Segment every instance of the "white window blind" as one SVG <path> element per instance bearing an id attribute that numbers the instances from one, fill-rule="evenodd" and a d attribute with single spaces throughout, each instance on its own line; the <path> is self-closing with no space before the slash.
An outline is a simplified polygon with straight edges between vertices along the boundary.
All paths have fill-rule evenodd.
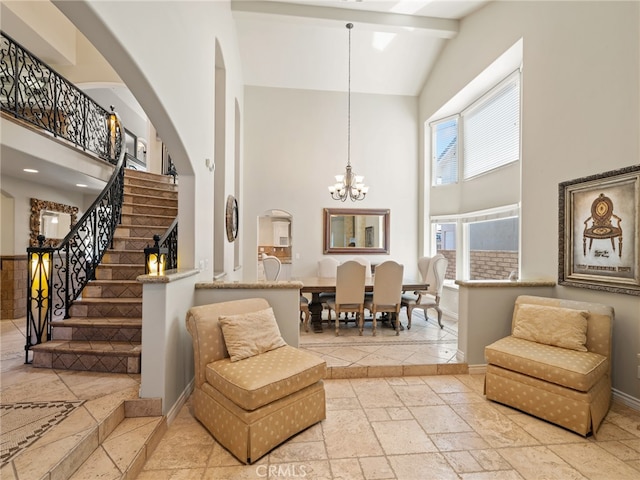
<path id="1" fill-rule="evenodd" d="M 462 113 L 463 144 L 464 148 L 463 160 L 464 164 L 463 176 L 465 180 L 518 160 L 520 151 L 520 75 L 519 71 L 510 76 L 495 88 Z"/>
<path id="2" fill-rule="evenodd" d="M 433 172 L 432 185 L 439 185 L 457 183 L 458 179 L 458 116 L 441 120 L 431 124 L 432 142 L 432 158 Z"/>

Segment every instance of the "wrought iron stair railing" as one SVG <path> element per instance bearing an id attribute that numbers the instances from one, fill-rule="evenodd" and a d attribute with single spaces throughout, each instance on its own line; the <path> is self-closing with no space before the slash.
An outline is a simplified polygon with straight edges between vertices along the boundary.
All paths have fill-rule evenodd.
<path id="1" fill-rule="evenodd" d="M 160 239 L 159 242 L 160 247 L 167 248 L 167 263 L 166 268 L 168 270 L 177 268 L 178 238 L 178 218 L 176 217 L 172 223 L 167 229 Z"/>
<path id="2" fill-rule="evenodd" d="M 15 118 L 51 133 L 57 138 L 61 138 L 86 151 L 94 154 L 105 161 L 115 165 L 117 158 L 113 154 L 109 140 L 109 127 L 104 119 L 108 112 L 74 85 L 0 30 L 0 109 Z"/>

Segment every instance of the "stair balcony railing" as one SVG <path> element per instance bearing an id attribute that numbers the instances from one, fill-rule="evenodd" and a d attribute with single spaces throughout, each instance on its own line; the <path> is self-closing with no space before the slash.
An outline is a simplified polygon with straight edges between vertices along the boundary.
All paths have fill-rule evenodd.
<path id="1" fill-rule="evenodd" d="M 115 164 L 117 159 L 110 150 L 111 146 L 109 139 L 110 133 L 108 124 L 104 121 L 109 113 L 75 86 L 0 30 L 0 109 L 18 119 L 50 133 L 55 137 L 63 139 L 111 164 Z"/>

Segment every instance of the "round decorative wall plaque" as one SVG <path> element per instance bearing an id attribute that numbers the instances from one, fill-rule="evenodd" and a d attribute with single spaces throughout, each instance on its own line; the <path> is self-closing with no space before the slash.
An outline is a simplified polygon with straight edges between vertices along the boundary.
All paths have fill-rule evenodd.
<path id="1" fill-rule="evenodd" d="M 226 208 L 225 218 L 226 224 L 226 230 L 227 238 L 229 242 L 233 242 L 237 238 L 238 232 L 238 205 L 237 201 L 233 195 L 229 195 L 227 199 Z"/>

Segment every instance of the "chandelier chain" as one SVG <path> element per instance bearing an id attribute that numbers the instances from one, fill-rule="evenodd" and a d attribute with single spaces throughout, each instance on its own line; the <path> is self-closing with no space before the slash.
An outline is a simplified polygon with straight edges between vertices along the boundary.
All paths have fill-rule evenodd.
<path id="1" fill-rule="evenodd" d="M 331 197 L 335 200 L 339 200 L 343 202 L 348 198 L 353 201 L 363 200 L 368 192 L 368 188 L 363 182 L 363 177 L 355 174 L 352 170 L 350 161 L 351 145 L 351 39 L 351 30 L 353 26 L 352 22 L 345 25 L 348 30 L 348 103 L 347 128 L 348 132 L 347 139 L 348 143 L 347 148 L 347 163 L 346 170 L 344 175 L 336 175 L 336 183 L 328 187 Z"/>
<path id="2" fill-rule="evenodd" d="M 348 34 L 348 164 L 350 167 L 350 152 L 351 130 L 351 29 L 353 28 L 353 24 L 349 23 L 347 24 Z"/>

